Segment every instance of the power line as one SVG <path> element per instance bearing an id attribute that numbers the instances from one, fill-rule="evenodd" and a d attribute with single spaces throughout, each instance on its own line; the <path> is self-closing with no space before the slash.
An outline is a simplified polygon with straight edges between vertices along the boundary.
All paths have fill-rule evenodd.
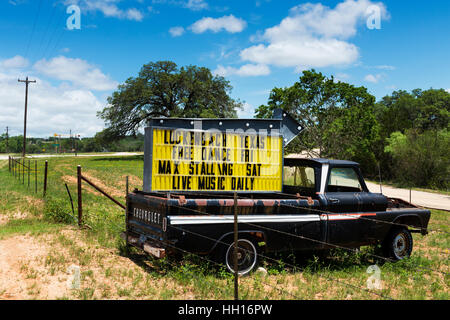
<path id="1" fill-rule="evenodd" d="M 53 4 L 53 6 L 49 20 L 44 33 L 39 44 L 39 46 L 37 50 L 36 51 L 37 55 L 39 53 L 43 44 L 44 40 L 46 37 L 50 26 L 53 20 L 54 15 L 57 4 Z"/>
<path id="2" fill-rule="evenodd" d="M 33 38 L 37 21 L 39 17 L 40 12 L 42 4 L 42 0 L 40 0 L 38 6 L 38 8 L 33 25 L 33 26 L 30 38 L 29 39 L 28 44 L 26 48 L 25 56 L 25 60 L 27 58 L 30 46 L 31 43 Z"/>
<path id="3" fill-rule="evenodd" d="M 58 29 L 59 24 L 63 22 L 63 19 L 65 12 L 63 9 L 60 14 L 56 19 L 56 23 L 52 33 L 50 37 L 46 47 L 43 53 L 43 58 L 47 58 L 48 55 L 52 53 L 59 43 L 65 30 L 65 27 L 62 28 L 58 34 L 59 27 Z M 55 36 L 56 34 L 57 36 L 56 41 L 53 47 L 53 49 L 48 52 L 47 51 L 51 48 L 52 48 L 51 44 Z"/>

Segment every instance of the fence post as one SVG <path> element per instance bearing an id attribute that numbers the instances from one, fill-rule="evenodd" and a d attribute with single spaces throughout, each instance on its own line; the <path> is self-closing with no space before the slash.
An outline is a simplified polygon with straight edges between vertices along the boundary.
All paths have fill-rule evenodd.
<path id="1" fill-rule="evenodd" d="M 44 174 L 44 185 L 43 196 L 45 197 L 47 189 L 47 182 L 48 166 L 48 162 L 46 159 L 45 163 Z"/>
<path id="2" fill-rule="evenodd" d="M 8 162 L 9 172 L 11 172 L 11 158 L 12 157 L 8 156 Z"/>
<path id="3" fill-rule="evenodd" d="M 29 158 L 28 163 L 28 189 L 30 186 L 30 175 L 31 165 L 31 161 Z"/>
<path id="4" fill-rule="evenodd" d="M 80 228 L 82 225 L 82 186 L 81 171 L 81 167 L 79 164 L 77 167 L 77 174 L 78 200 L 78 224 Z"/>
<path id="5" fill-rule="evenodd" d="M 237 211 L 237 194 L 238 193 L 234 192 L 234 299 L 238 301 L 238 265 L 237 256 L 238 236 L 238 232 Z"/>
<path id="6" fill-rule="evenodd" d="M 25 158 L 23 158 L 22 161 L 22 182 L 24 185 L 25 177 Z"/>
<path id="7" fill-rule="evenodd" d="M 37 160 L 35 160 L 35 193 L 37 193 Z"/>
<path id="8" fill-rule="evenodd" d="M 128 240 L 128 202 L 129 184 L 129 176 L 126 176 L 126 198 L 125 221 L 125 228 L 126 228 L 125 232 L 126 240 L 125 238 L 126 247 L 128 248 L 129 243 Z"/>

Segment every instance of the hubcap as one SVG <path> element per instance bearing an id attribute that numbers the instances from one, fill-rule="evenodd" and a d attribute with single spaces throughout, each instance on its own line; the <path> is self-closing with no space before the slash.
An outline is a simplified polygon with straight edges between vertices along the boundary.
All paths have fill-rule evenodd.
<path id="1" fill-rule="evenodd" d="M 237 249 L 237 255 L 238 274 L 242 275 L 246 274 L 252 270 L 256 263 L 257 257 L 256 249 L 252 242 L 248 240 L 244 239 L 239 239 Z M 226 263 L 227 267 L 230 271 L 234 273 L 234 246 L 232 243 L 228 248 L 226 255 Z"/>
<path id="2" fill-rule="evenodd" d="M 399 259 L 401 259 L 407 256 L 407 242 L 406 238 L 404 234 L 400 234 L 396 236 L 393 242 L 393 249 L 395 256 Z"/>

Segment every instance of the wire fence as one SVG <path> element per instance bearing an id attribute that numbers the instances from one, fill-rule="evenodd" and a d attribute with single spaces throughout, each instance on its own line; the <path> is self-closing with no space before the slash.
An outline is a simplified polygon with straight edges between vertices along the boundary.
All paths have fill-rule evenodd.
<path id="1" fill-rule="evenodd" d="M 47 180 L 48 164 L 47 160 L 42 168 L 35 159 L 33 162 L 31 159 L 9 157 L 9 170 L 13 176 L 20 180 L 23 184 L 30 188 L 34 185 L 36 194 L 38 189 L 37 186 L 41 184 L 45 195 Z M 285 236 L 292 238 L 292 241 L 301 240 L 323 245 L 328 248 L 340 249 L 355 255 L 361 253 L 358 249 L 307 237 L 301 234 L 287 232 L 260 224 L 241 221 L 238 216 L 237 220 L 239 225 L 270 231 Z M 379 298 L 391 300 L 394 298 L 386 294 L 369 289 L 323 273 L 316 274 L 325 280 L 338 284 L 356 291 L 361 291 Z M 214 265 L 223 266 L 223 264 L 207 256 L 196 253 L 179 247 L 168 241 L 164 241 L 164 245 L 185 254 L 190 254 L 202 260 Z M 279 202 L 279 205 L 298 210 L 298 214 L 313 213 L 320 215 L 337 214 L 334 212 L 308 207 L 303 207 L 295 206 Z M 106 196 L 122 209 L 125 209 L 124 205 L 120 203 L 82 175 L 80 167 L 78 182 L 78 196 L 80 199 L 82 192 L 80 186 L 82 181 L 86 182 Z M 215 239 L 207 235 L 178 226 L 170 225 L 170 227 L 179 231 L 191 234 L 197 237 L 223 245 L 230 245 L 219 238 Z M 348 213 L 350 216 L 375 223 L 385 223 L 397 227 L 411 228 L 420 231 L 424 231 L 422 228 L 412 225 L 372 219 L 363 217 L 357 214 Z M 275 285 L 266 280 L 263 284 L 274 289 L 295 299 L 301 299 L 301 297 L 290 291 Z M 365 258 L 367 262 L 373 263 L 368 259 L 370 258 L 385 262 L 394 262 L 393 259 L 369 252 L 365 252 L 361 257 Z M 444 271 L 435 269 L 420 265 L 414 265 L 412 270 L 419 270 L 423 272 L 432 272 L 442 274 L 445 278 L 450 274 Z M 212 216 L 217 215 L 185 206 L 179 206 L 171 204 L 171 206 L 183 210 L 187 210 L 195 214 Z M 284 266 L 292 269 L 293 273 L 303 272 L 306 269 L 296 264 L 283 261 Z M 278 263 L 280 259 L 273 258 L 261 251 L 258 254 L 259 258 L 276 263 Z M 252 197 L 241 195 L 237 196 L 238 199 L 253 200 Z M 78 219 L 79 227 L 83 226 L 82 215 L 79 214 Z M 280 196 L 291 197 L 295 198 L 295 195 L 279 193 Z M 221 218 L 233 220 L 233 216 L 221 215 Z M 433 231 L 448 234 L 448 232 L 443 230 L 434 229 Z M 123 229 L 125 225 L 119 225 L 115 224 L 116 229 Z M 179 265 L 169 260 L 168 261 L 174 268 Z M 83 207 L 80 200 L 78 203 L 78 211 Z M 125 193 L 128 194 L 128 175 L 126 181 L 127 188 Z M 198 278 L 202 276 L 192 273 L 192 276 Z M 414 273 L 412 277 L 416 278 L 420 276 Z M 244 248 L 238 248 L 242 251 L 249 251 Z M 44 176 L 39 180 L 39 174 Z M 71 197 L 70 192 L 68 192 L 70 199 Z M 229 199 L 233 196 L 229 194 Z M 232 244 L 237 247 L 237 243 Z"/>
<path id="2" fill-rule="evenodd" d="M 33 189 L 36 194 L 38 193 L 38 189 L 42 190 L 44 197 L 46 194 L 47 189 L 48 173 L 48 161 L 45 161 L 43 165 L 40 162 L 38 166 L 38 161 L 23 157 L 16 157 L 8 156 L 8 169 L 10 173 L 29 189 Z"/>

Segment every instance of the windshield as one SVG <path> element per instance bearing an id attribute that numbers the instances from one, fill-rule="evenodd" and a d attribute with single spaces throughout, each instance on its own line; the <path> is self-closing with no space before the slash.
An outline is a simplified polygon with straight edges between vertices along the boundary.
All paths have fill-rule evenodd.
<path id="1" fill-rule="evenodd" d="M 362 188 L 359 179 L 358 175 L 353 168 L 332 168 L 329 175 L 328 184 L 328 192 L 358 192 L 362 191 Z"/>

